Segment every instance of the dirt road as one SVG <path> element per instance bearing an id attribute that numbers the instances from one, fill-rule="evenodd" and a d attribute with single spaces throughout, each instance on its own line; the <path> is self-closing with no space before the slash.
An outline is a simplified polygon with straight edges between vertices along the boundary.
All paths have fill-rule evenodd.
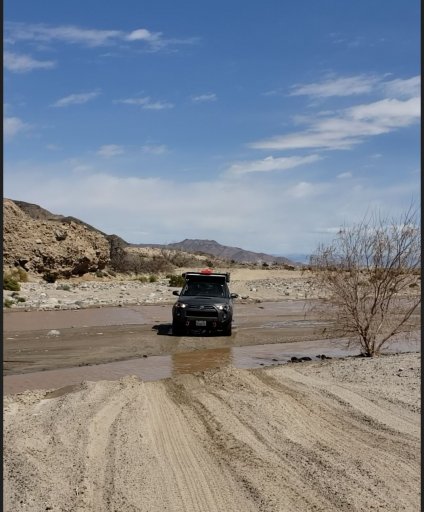
<path id="1" fill-rule="evenodd" d="M 248 370 L 226 369 L 181 376 L 163 381 L 144 383 L 133 377 L 113 382 L 84 383 L 67 394 L 57 397 L 40 392 L 29 392 L 5 399 L 4 448 L 4 505 L 7 512 L 82 511 L 156 512 L 261 511 L 414 511 L 419 510 L 419 381 L 420 359 L 415 353 L 371 359 L 365 358 L 283 366 L 270 369 Z"/>

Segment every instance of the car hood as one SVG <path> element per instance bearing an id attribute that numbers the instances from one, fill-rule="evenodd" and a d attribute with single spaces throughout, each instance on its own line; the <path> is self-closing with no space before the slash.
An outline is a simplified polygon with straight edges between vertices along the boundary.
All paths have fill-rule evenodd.
<path id="1" fill-rule="evenodd" d="M 194 296 L 187 296 L 181 297 L 177 298 L 179 303 L 183 303 L 189 305 L 203 305 L 226 304 L 230 304 L 231 300 L 229 298 L 219 297 Z"/>

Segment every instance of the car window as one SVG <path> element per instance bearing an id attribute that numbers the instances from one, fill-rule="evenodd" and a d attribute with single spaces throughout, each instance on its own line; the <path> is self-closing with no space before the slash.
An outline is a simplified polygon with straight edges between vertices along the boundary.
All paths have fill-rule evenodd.
<path id="1" fill-rule="evenodd" d="M 189 282 L 184 288 L 182 292 L 182 296 L 197 296 L 220 297 L 227 297 L 226 291 L 224 285 L 219 283 L 205 282 Z"/>

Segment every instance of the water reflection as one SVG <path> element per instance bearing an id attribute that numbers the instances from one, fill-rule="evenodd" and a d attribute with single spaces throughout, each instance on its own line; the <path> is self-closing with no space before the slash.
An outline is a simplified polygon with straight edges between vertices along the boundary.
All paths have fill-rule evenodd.
<path id="1" fill-rule="evenodd" d="M 358 348 L 347 347 L 345 340 L 333 339 L 238 347 L 201 350 L 162 356 L 155 356 L 83 367 L 67 368 L 7 376 L 3 380 L 4 394 L 12 394 L 35 389 L 54 389 L 67 387 L 79 384 L 83 381 L 117 380 L 129 375 L 133 375 L 145 381 L 153 381 L 163 379 L 182 374 L 193 373 L 209 369 L 231 365 L 237 368 L 255 368 L 286 363 L 294 356 L 298 358 L 308 356 L 317 362 L 317 354 L 323 354 L 333 357 L 341 357 L 358 354 Z M 401 352 L 420 352 L 420 339 L 403 339 L 391 344 L 385 351 L 386 353 Z M 73 391 L 72 387 L 59 391 L 58 395 L 54 394 L 49 397 L 59 396 L 64 393 Z"/>
<path id="2" fill-rule="evenodd" d="M 228 347 L 229 348 L 223 348 L 204 350 L 192 352 L 172 354 L 172 376 L 203 371 L 211 368 L 224 367 L 232 363 L 233 359 L 232 354 L 232 349 Z"/>

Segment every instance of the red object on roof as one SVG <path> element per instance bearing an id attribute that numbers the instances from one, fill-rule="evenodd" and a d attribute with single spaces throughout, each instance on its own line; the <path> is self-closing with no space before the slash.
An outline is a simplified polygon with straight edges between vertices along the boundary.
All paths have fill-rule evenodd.
<path id="1" fill-rule="evenodd" d="M 212 270 L 208 268 L 201 270 L 201 272 L 199 273 L 204 274 L 212 274 Z"/>

